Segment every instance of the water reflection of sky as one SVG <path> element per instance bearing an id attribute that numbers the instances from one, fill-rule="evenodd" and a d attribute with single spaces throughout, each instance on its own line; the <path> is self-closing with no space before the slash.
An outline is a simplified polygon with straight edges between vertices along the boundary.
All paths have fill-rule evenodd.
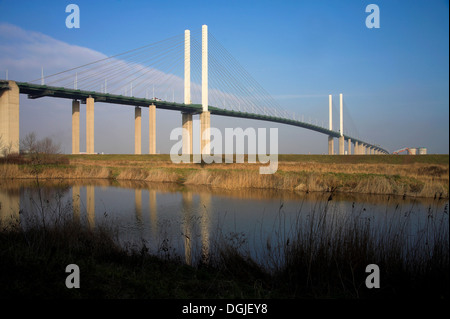
<path id="1" fill-rule="evenodd" d="M 370 222 L 381 227 L 398 224 L 413 234 L 431 218 L 444 218 L 448 225 L 448 200 L 426 199 L 415 199 L 390 196 L 351 195 L 335 194 L 330 199 L 330 194 L 297 194 L 290 192 L 259 190 L 222 190 L 199 187 L 188 187 L 170 184 L 148 184 L 138 183 L 112 184 L 104 181 L 100 183 L 96 181 L 91 183 L 45 185 L 39 189 L 28 182 L 0 186 L 0 216 L 3 221 L 10 215 L 18 214 L 19 208 L 22 212 L 20 218 L 38 214 L 42 207 L 49 212 L 73 214 L 88 226 L 95 227 L 102 224 L 109 223 L 117 227 L 120 241 L 124 244 L 131 245 L 144 243 L 153 253 L 178 255 L 188 262 L 194 262 L 199 255 L 209 253 L 223 238 L 249 252 L 253 256 L 261 256 L 268 243 L 273 247 L 286 241 L 300 225 L 304 225 L 313 218 L 319 218 L 325 211 L 327 221 L 347 221 L 357 219 Z M 409 217 L 405 226 L 405 216 Z"/>

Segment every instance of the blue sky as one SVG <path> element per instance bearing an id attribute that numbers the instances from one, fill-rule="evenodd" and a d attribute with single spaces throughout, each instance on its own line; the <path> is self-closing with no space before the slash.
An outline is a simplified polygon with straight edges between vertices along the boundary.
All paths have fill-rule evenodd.
<path id="1" fill-rule="evenodd" d="M 8 68 L 9 79 L 30 80 L 40 77 L 40 65 L 46 63 L 45 68 L 56 72 L 62 65 L 47 65 L 49 61 L 35 61 L 25 72 L 14 65 L 14 50 L 26 50 L 41 39 L 38 35 L 48 36 L 42 43 L 59 48 L 65 44 L 93 50 L 86 58 L 95 57 L 97 53 L 108 56 L 183 33 L 185 29 L 200 31 L 202 24 L 207 24 L 210 31 L 265 89 L 285 108 L 321 121 L 328 121 L 328 94 L 333 94 L 336 102 L 340 93 L 344 94 L 345 104 L 361 137 L 392 151 L 404 147 L 427 147 L 429 153 L 449 153 L 449 1 L 428 1 L 273 1 L 74 1 L 0 1 L 0 25 L 14 26 L 26 33 L 34 32 L 35 36 L 24 45 L 23 40 L 0 33 L 0 78 L 4 78 Z M 70 101 L 59 100 L 58 105 L 48 99 L 28 100 L 21 95 L 21 136 L 35 130 L 40 137 L 51 136 L 59 139 L 66 151 L 70 151 L 70 115 Z M 327 136 L 300 129 L 251 121 L 218 119 L 213 118 L 211 124 L 219 127 L 250 126 L 279 127 L 280 153 L 325 153 L 327 149 Z M 133 152 L 133 122 L 120 126 L 124 133 L 107 132 L 115 118 L 100 115 L 107 106 L 99 104 L 96 108 L 96 150 L 111 153 Z M 180 125 L 181 117 L 173 112 L 160 111 L 161 132 L 158 136 L 157 149 L 164 153 L 170 150 L 168 136 L 172 128 Z M 65 25 L 65 6 L 71 2 L 80 7 L 80 29 L 68 29 Z M 369 29 L 365 27 L 366 5 L 376 3 L 380 9 L 380 29 Z M 124 107 L 112 106 L 119 119 L 132 111 Z M 44 123 L 46 114 L 51 114 L 52 123 Z M 105 136 L 117 136 L 113 145 Z M 64 50 L 61 54 L 71 55 Z M 80 58 L 80 64 L 86 61 Z"/>

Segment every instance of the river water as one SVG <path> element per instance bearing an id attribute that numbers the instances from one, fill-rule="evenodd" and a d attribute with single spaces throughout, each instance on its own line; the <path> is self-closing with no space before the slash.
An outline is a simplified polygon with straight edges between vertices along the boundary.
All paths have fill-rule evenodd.
<path id="1" fill-rule="evenodd" d="M 204 187 L 191 187 L 168 183 L 116 182 L 96 180 L 69 182 L 65 181 L 36 182 L 29 181 L 2 181 L 0 185 L 0 219 L 4 223 L 11 219 L 21 221 L 21 227 L 26 227 L 30 220 L 40 220 L 43 213 L 48 223 L 59 216 L 69 216 L 89 227 L 109 226 L 113 228 L 121 244 L 128 247 L 147 247 L 150 252 L 161 256 L 182 258 L 187 264 L 194 264 L 214 250 L 215 246 L 225 242 L 244 251 L 257 260 L 262 260 L 268 247 L 282 246 L 292 240 L 299 228 L 306 224 L 310 226 L 313 219 L 320 222 L 322 217 L 337 223 L 349 223 L 356 220 L 380 226 L 381 231 L 399 226 L 413 239 L 428 226 L 430 219 L 441 220 L 448 225 L 448 199 L 419 199 L 390 196 L 318 193 L 298 193 L 286 191 L 258 190 L 227 190 Z"/>

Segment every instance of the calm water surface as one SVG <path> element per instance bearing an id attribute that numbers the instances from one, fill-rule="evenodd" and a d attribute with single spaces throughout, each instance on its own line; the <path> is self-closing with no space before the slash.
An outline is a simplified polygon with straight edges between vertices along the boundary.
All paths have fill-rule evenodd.
<path id="1" fill-rule="evenodd" d="M 68 216 L 78 219 L 88 227 L 100 227 L 100 225 L 111 225 L 116 229 L 120 242 L 124 245 L 140 247 L 143 242 L 152 253 L 170 256 L 179 256 L 189 264 L 197 261 L 200 256 L 205 255 L 224 239 L 248 252 L 253 258 L 259 258 L 268 245 L 275 246 L 288 240 L 298 227 L 312 218 L 323 216 L 334 221 L 356 219 L 370 222 L 376 225 L 400 225 L 413 236 L 417 236 L 417 230 L 424 226 L 430 218 L 443 219 L 448 225 L 448 200 L 436 199 L 417 199 L 389 196 L 362 195 L 324 194 L 311 194 L 263 190 L 222 190 L 203 187 L 190 187 L 164 183 L 114 182 L 94 180 L 71 183 L 64 181 L 41 182 L 38 188 L 34 181 L 8 182 L 0 183 L 0 220 L 5 221 L 11 218 L 20 219 L 24 228 L 27 224 L 27 218 L 42 216 L 42 210 L 50 221 L 53 216 Z M 405 227 L 406 216 L 408 221 Z"/>

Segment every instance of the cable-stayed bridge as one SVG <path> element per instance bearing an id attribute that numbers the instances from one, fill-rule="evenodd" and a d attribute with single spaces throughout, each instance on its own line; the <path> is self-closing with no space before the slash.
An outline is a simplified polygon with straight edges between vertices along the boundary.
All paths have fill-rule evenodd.
<path id="1" fill-rule="evenodd" d="M 201 133 L 210 128 L 210 115 L 216 115 L 274 122 L 300 127 L 328 135 L 328 154 L 334 154 L 334 138 L 339 140 L 339 154 L 387 154 L 388 152 L 379 146 L 363 140 L 344 131 L 343 96 L 340 94 L 340 121 L 339 130 L 333 130 L 332 121 L 332 97 L 329 95 L 329 114 L 328 127 L 304 121 L 304 117 L 284 109 L 250 75 L 203 25 L 201 34 L 191 32 L 187 29 L 184 34 L 47 76 L 42 73 L 41 78 L 26 82 L 0 80 L 0 134 L 5 142 L 11 145 L 13 151 L 19 151 L 19 94 L 26 94 L 31 99 L 46 97 L 64 98 L 72 100 L 72 154 L 80 154 L 80 102 L 86 104 L 86 153 L 94 153 L 94 102 L 99 102 L 135 106 L 135 154 L 141 154 L 141 107 L 149 107 L 149 154 L 156 154 L 156 108 L 182 112 L 183 138 L 183 154 L 192 154 L 192 116 L 200 114 L 200 149 L 202 153 L 209 153 L 209 138 Z M 196 40 L 199 35 L 202 41 Z"/>

